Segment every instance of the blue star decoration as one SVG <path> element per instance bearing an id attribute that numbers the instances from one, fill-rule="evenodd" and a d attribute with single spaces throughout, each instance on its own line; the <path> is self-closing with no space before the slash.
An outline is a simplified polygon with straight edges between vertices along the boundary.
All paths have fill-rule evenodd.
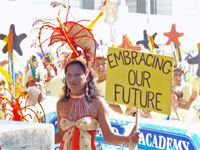
<path id="1" fill-rule="evenodd" d="M 155 42 L 155 35 L 156 37 L 157 33 L 155 33 L 151 36 L 148 35 L 146 30 L 143 31 L 144 39 L 136 42 L 137 45 L 142 44 L 145 48 L 150 50 L 150 48 L 151 50 L 150 45 L 152 45 L 151 48 L 153 45 L 153 49 L 156 48 L 158 49 L 159 47 Z M 150 37 L 154 40 L 150 41 L 148 37 Z"/>
<path id="2" fill-rule="evenodd" d="M 10 32 L 12 31 L 12 49 L 13 49 L 21 56 L 23 55 L 20 45 L 23 39 L 24 39 L 28 36 L 24 33 L 20 34 L 21 35 L 16 35 L 15 28 L 14 24 L 11 24 L 10 29 L 9 33 Z M 8 51 L 8 41 L 7 43 L 8 39 L 8 36 L 3 34 L 0 34 L 0 40 L 2 40 L 6 42 L 6 43 L 2 50 L 3 53 L 7 53 Z"/>

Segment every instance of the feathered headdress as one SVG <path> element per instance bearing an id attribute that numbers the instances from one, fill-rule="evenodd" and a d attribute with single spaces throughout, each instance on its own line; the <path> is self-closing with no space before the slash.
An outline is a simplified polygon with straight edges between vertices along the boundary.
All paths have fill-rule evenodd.
<path id="1" fill-rule="evenodd" d="M 175 70 L 181 71 L 184 75 L 186 72 L 186 67 L 182 64 L 184 63 L 179 62 L 174 64 L 174 69 L 172 70 L 177 71 Z"/>
<path id="2" fill-rule="evenodd" d="M 30 82 L 28 81 L 33 80 L 40 78 L 41 79 L 45 78 L 44 77 L 45 72 L 43 71 L 44 69 L 42 66 L 41 61 L 36 55 L 32 55 L 28 61 L 28 64 L 26 70 L 27 68 L 26 75 L 26 82 Z"/>
<path id="3" fill-rule="evenodd" d="M 43 22 L 43 24 L 39 32 L 39 45 L 43 54 L 44 54 L 43 50 L 43 46 L 48 40 L 49 42 L 48 46 L 57 46 L 56 49 L 57 57 L 59 58 L 62 54 L 62 56 L 65 55 L 65 61 L 69 61 L 73 59 L 78 59 L 82 58 L 85 62 L 86 67 L 91 67 L 93 64 L 95 60 L 96 50 L 96 42 L 93 35 L 89 29 L 78 23 L 84 20 L 74 22 L 76 21 L 69 21 L 67 20 L 70 7 L 68 7 L 68 11 L 67 13 L 65 22 L 62 22 L 59 15 L 60 15 L 60 10 L 57 18 L 58 26 L 53 24 L 49 22 Z M 44 30 L 48 30 L 52 31 L 51 36 L 42 41 L 41 35 L 42 37 L 42 33 Z M 63 5 L 63 4 L 55 2 L 54 2 L 50 4 L 54 7 L 59 5 Z M 66 51 L 66 47 L 70 48 L 70 50 Z M 49 62 L 47 58 L 45 58 L 48 62 Z"/>
<path id="4" fill-rule="evenodd" d="M 186 64 L 182 62 L 176 62 L 175 61 L 173 70 L 176 71 L 180 71 L 184 76 L 184 80 L 188 82 L 191 81 L 191 77 L 190 73 L 187 69 Z"/>

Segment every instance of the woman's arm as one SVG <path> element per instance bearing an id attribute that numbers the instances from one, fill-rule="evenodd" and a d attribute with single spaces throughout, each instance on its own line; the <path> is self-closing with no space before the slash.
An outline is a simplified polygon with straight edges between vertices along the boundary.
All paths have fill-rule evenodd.
<path id="1" fill-rule="evenodd" d="M 193 102 L 196 98 L 197 97 L 197 93 L 193 88 L 192 93 L 192 94 L 187 104 L 186 109 L 188 110 Z"/>
<path id="2" fill-rule="evenodd" d="M 62 102 L 59 100 L 57 103 L 57 120 L 58 132 L 55 133 L 55 144 L 60 143 L 62 140 L 64 133 L 60 126 L 60 121 L 61 117 L 60 116 L 60 112 L 63 110 L 61 108 L 62 104 L 61 106 Z"/>
<path id="3" fill-rule="evenodd" d="M 130 135 L 129 136 L 119 135 L 113 132 L 111 126 L 109 118 L 109 114 L 108 107 L 105 101 L 99 98 L 97 101 L 98 101 L 98 106 L 97 104 L 98 110 L 98 120 L 100 125 L 104 140 L 106 143 L 116 145 L 121 144 L 125 144 L 129 142 L 139 143 L 139 132 L 132 131 Z"/>

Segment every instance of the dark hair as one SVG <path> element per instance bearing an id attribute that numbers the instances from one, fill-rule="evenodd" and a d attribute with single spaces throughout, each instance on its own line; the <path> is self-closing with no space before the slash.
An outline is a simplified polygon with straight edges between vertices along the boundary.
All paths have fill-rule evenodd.
<path id="1" fill-rule="evenodd" d="M 92 72 L 90 71 L 88 75 L 88 78 L 89 80 L 87 84 L 88 84 L 88 95 L 86 96 L 86 100 L 88 101 L 92 101 L 92 99 L 97 98 L 98 95 L 96 86 L 95 85 L 93 80 L 94 78 Z M 85 65 L 80 61 L 76 60 L 75 60 L 73 61 L 72 61 L 66 65 L 64 70 L 65 76 L 67 71 L 67 70 L 70 65 L 75 64 L 79 64 L 84 72 L 85 74 L 87 70 L 87 69 Z M 63 80 L 65 85 L 63 89 L 64 90 L 64 94 L 61 99 L 62 102 L 65 102 L 69 100 L 70 96 L 70 94 L 68 90 L 69 89 L 66 83 L 66 80 L 65 79 Z M 86 94 L 85 88 L 84 91 Z"/>

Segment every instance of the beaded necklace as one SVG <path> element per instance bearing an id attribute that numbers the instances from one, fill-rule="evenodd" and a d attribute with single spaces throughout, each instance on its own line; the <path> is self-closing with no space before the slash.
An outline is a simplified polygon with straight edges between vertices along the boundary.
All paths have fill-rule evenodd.
<path id="1" fill-rule="evenodd" d="M 85 94 L 75 95 L 73 95 L 71 94 L 65 110 L 66 110 L 65 114 L 67 114 L 64 116 L 70 120 L 75 121 L 81 118 L 86 116 L 90 116 L 91 114 L 89 108 L 88 103 L 86 99 Z"/>

